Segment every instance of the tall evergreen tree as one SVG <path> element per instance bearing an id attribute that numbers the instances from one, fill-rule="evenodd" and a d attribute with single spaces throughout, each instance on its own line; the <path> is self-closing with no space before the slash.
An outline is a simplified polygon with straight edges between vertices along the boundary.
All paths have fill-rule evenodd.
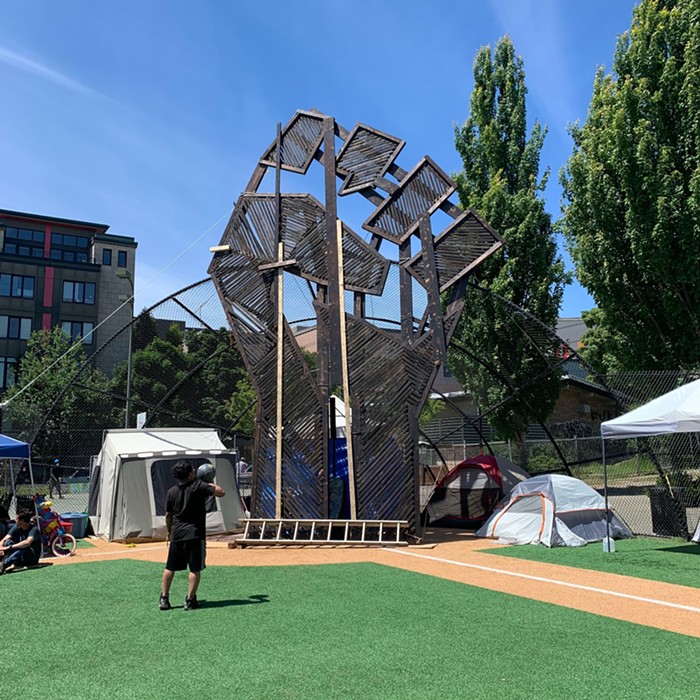
<path id="1" fill-rule="evenodd" d="M 550 327 L 555 325 L 568 276 L 558 252 L 550 215 L 546 212 L 542 195 L 549 173 L 539 176 L 539 162 L 545 131 L 536 121 L 528 139 L 526 117 L 526 89 L 522 58 L 516 56 L 511 40 L 506 36 L 499 41 L 492 56 L 490 47 L 479 49 L 474 62 L 474 88 L 471 96 L 470 115 L 462 126 L 455 129 L 455 145 L 463 161 L 463 170 L 455 176 L 461 205 L 474 210 L 499 231 L 505 242 L 503 250 L 479 266 L 475 278 L 480 284 L 522 308 Z M 538 349 L 529 344 L 504 310 L 485 295 L 470 295 L 454 339 L 477 358 L 488 360 L 488 364 L 506 371 L 510 378 L 510 387 L 498 380 L 481 363 L 457 350 L 450 352 L 449 364 L 452 371 L 482 409 L 495 406 L 513 395 L 512 387 L 522 387 L 519 397 L 506 402 L 487 418 L 501 438 L 521 439 L 533 417 L 528 404 L 544 419 L 551 412 L 559 392 L 559 377 L 551 376 L 527 384 L 546 369 Z"/>
<path id="2" fill-rule="evenodd" d="M 591 329 L 584 337 L 584 354 L 602 370 L 647 370 L 691 367 L 700 365 L 700 139 L 700 5 L 697 0 L 643 0 L 634 12 L 630 30 L 619 38 L 611 74 L 597 73 L 586 123 L 572 128 L 574 151 L 561 175 L 565 200 L 563 228 L 579 280 L 592 295 L 598 308 L 583 317 Z"/>

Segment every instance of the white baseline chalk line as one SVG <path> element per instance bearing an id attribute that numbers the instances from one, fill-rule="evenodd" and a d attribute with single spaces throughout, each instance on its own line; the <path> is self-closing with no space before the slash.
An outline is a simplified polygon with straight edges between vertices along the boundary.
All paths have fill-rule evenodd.
<path id="1" fill-rule="evenodd" d="M 679 609 L 696 613 L 700 613 L 700 608 L 644 597 L 578 584 L 505 570 L 457 561 L 390 548 L 382 548 L 386 551 L 394 553 L 468 568 L 541 582 L 573 588 L 612 596 Z"/>

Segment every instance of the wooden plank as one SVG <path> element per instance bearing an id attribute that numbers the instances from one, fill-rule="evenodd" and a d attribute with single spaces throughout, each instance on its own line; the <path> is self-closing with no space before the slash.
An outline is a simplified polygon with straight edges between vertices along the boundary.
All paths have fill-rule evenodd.
<path id="1" fill-rule="evenodd" d="M 345 425 L 348 467 L 348 485 L 350 516 L 354 521 L 357 517 L 356 493 L 353 442 L 351 397 L 348 366 L 346 320 L 345 310 L 342 306 L 339 320 L 341 363 L 343 391 L 343 396 L 345 407 Z M 336 232 L 338 255 L 338 286 L 340 298 L 344 301 L 344 268 L 342 246 L 342 222 L 337 218 L 336 225 Z"/>
<path id="2" fill-rule="evenodd" d="M 297 264 L 297 259 L 290 259 L 288 260 L 284 260 L 261 264 L 257 267 L 258 271 L 262 271 L 280 268 L 281 267 L 288 267 L 293 266 Z"/>

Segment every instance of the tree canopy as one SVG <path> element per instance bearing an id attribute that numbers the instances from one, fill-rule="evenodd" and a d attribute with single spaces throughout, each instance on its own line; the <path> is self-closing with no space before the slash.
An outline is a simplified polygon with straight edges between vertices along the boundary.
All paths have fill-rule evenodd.
<path id="1" fill-rule="evenodd" d="M 598 70 L 585 125 L 572 127 L 573 153 L 561 174 L 565 202 L 562 226 L 578 279 L 594 298 L 597 308 L 583 317 L 590 330 L 584 337 L 584 355 L 600 370 L 644 370 L 689 368 L 700 364 L 700 209 L 700 19 L 697 0 L 643 0 L 635 10 L 631 27 L 618 41 L 611 75 Z"/>
<path id="2" fill-rule="evenodd" d="M 113 411 L 110 379 L 100 371 L 89 366 L 82 346 L 73 344 L 72 340 L 57 326 L 50 330 L 37 330 L 32 333 L 27 343 L 27 348 L 20 361 L 19 382 L 7 392 L 5 399 L 8 403 L 7 416 L 12 428 L 19 431 L 22 438 L 32 442 L 32 454 L 37 461 L 46 461 L 68 454 L 77 455 L 85 461 L 74 466 L 86 466 L 90 455 L 96 454 L 99 448 L 104 427 L 117 420 L 118 414 Z"/>
<path id="3" fill-rule="evenodd" d="M 227 406 L 236 392 L 238 384 L 246 375 L 240 355 L 231 342 L 230 334 L 224 328 L 217 331 L 181 328 L 172 323 L 164 338 L 156 336 L 145 342 L 142 334 L 134 334 L 141 338 L 139 349 L 132 350 L 132 418 L 137 412 L 146 411 L 149 426 L 163 426 L 208 425 L 225 429 L 230 423 Z M 126 380 L 126 362 L 115 370 L 115 384 L 125 396 Z M 153 324 L 140 320 L 141 327 L 148 328 Z"/>
<path id="4" fill-rule="evenodd" d="M 505 242 L 503 250 L 480 265 L 474 276 L 479 284 L 525 310 L 551 328 L 555 326 L 564 288 L 568 277 L 558 253 L 550 215 L 545 210 L 542 193 L 549 173 L 539 176 L 540 154 L 546 130 L 536 121 L 528 137 L 527 129 L 525 76 L 522 59 L 516 55 L 510 38 L 503 37 L 492 54 L 490 47 L 480 49 L 474 61 L 474 88 L 471 96 L 470 115 L 463 125 L 455 128 L 455 145 L 463 161 L 463 170 L 455 175 L 461 205 L 476 211 L 500 233 Z M 502 305 L 488 295 L 469 295 L 455 338 L 457 348 L 450 351 L 449 365 L 452 372 L 482 409 L 499 404 L 514 394 L 513 387 L 522 387 L 519 397 L 504 403 L 487 418 L 501 438 L 519 437 L 533 418 L 528 403 L 544 418 L 551 412 L 559 391 L 559 377 L 550 375 L 528 385 L 546 369 L 540 351 L 528 342 Z M 507 384 L 497 378 L 494 369 L 505 372 L 510 380 Z M 459 351 L 460 346 L 469 350 L 469 355 Z"/>

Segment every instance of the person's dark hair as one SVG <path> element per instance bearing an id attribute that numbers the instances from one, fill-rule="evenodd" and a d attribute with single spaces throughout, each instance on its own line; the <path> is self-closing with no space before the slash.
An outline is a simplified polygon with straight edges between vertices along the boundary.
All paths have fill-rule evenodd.
<path id="1" fill-rule="evenodd" d="M 23 510 L 17 513 L 18 519 L 26 523 L 31 523 L 32 518 L 34 514 L 28 510 Z"/>
<path id="2" fill-rule="evenodd" d="M 189 460 L 178 460 L 173 467 L 172 471 L 174 478 L 182 481 L 186 479 L 191 471 L 194 470 L 194 464 Z"/>

